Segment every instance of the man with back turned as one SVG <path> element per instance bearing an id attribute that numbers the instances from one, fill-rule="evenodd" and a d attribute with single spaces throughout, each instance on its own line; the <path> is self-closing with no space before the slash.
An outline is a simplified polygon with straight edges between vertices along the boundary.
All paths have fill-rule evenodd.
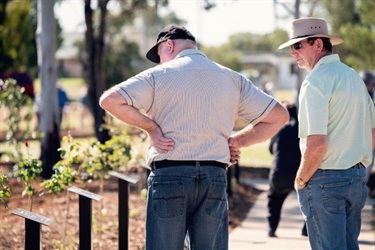
<path id="1" fill-rule="evenodd" d="M 147 161 L 152 171 L 148 180 L 148 194 L 146 224 L 146 249 L 174 250 L 183 249 L 186 238 L 190 249 L 228 250 L 228 210 L 226 190 L 226 168 L 239 159 L 239 149 L 268 139 L 273 136 L 288 119 L 288 114 L 285 108 L 272 98 L 261 91 L 243 76 L 210 60 L 197 48 L 196 39 L 187 29 L 181 26 L 172 25 L 165 28 L 159 33 L 156 43 L 145 56 L 151 61 L 159 64 L 113 87 L 104 93 L 100 100 L 101 107 L 122 121 L 146 131 L 149 137 L 150 143 Z M 237 133 L 231 135 L 237 117 L 245 118 L 251 124 Z"/>

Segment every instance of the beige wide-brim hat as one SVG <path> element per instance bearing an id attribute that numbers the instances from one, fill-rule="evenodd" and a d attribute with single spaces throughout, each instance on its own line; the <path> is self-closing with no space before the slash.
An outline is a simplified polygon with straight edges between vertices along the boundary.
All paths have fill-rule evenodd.
<path id="1" fill-rule="evenodd" d="M 291 33 L 291 39 L 284 43 L 279 46 L 278 49 L 282 49 L 308 38 L 315 37 L 329 38 L 332 45 L 337 45 L 343 43 L 343 39 L 335 37 L 328 34 L 328 30 L 327 23 L 325 19 L 317 18 L 307 17 L 303 18 L 297 19 L 292 22 Z"/>

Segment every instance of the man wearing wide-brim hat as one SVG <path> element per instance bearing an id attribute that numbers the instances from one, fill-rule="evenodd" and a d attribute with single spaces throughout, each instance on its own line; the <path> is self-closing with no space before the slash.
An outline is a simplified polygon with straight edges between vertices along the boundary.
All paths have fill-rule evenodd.
<path id="1" fill-rule="evenodd" d="M 291 46 L 291 55 L 295 58 L 299 68 L 305 68 L 309 73 L 302 83 L 299 98 L 299 134 L 302 159 L 296 177 L 295 184 L 301 209 L 306 221 L 311 249 L 359 249 L 358 241 L 361 225 L 361 211 L 366 200 L 365 169 L 371 162 L 374 137 L 375 119 L 374 105 L 359 74 L 340 61 L 339 55 L 332 53 L 332 46 L 340 44 L 344 41 L 328 33 L 327 23 L 324 19 L 308 17 L 292 21 L 291 39 L 279 46 L 279 50 Z"/>

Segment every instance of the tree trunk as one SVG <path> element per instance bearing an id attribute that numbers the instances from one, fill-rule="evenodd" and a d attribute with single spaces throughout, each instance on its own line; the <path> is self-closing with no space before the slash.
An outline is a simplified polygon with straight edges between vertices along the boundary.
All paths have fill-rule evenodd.
<path id="1" fill-rule="evenodd" d="M 99 0 L 98 5 L 100 12 L 100 17 L 99 30 L 95 32 L 93 21 L 93 11 L 91 7 L 91 0 L 85 0 L 85 4 L 86 38 L 86 46 L 88 57 L 88 67 L 87 78 L 89 82 L 88 92 L 88 96 L 91 111 L 94 117 L 95 125 L 95 130 L 96 136 L 102 144 L 110 138 L 108 129 L 101 128 L 105 121 L 104 119 L 105 111 L 99 107 L 99 98 L 106 88 L 103 56 L 105 45 L 105 34 L 107 10 L 107 5 L 109 0 Z M 97 32 L 97 38 L 95 35 Z"/>
<path id="2" fill-rule="evenodd" d="M 297 78 L 296 91 L 295 104 L 298 109 L 299 107 L 299 97 L 300 89 L 302 84 L 303 78 L 303 70 L 301 69 L 298 66 L 296 67 L 297 71 L 296 70 Z M 299 19 L 300 17 L 300 0 L 296 0 L 295 3 L 295 16 L 294 14 L 295 19 Z"/>
<path id="3" fill-rule="evenodd" d="M 7 53 L 3 42 L 1 42 L 0 47 L 0 59 L 1 57 L 0 64 L 0 74 L 2 74 L 10 63 L 9 57 Z M 5 27 L 6 13 L 7 3 L 8 5 L 9 0 L 4 0 L 0 1 L 0 27 Z M 0 38 L 4 39 L 3 38 L 3 36 L 0 36 Z"/>
<path id="4" fill-rule="evenodd" d="M 58 149 L 60 148 L 59 124 L 60 124 L 58 112 L 58 100 L 56 84 L 57 78 L 57 67 L 55 58 L 56 44 L 56 25 L 54 15 L 54 0 L 38 0 L 38 17 L 37 36 L 38 56 L 39 78 L 41 81 L 41 90 L 42 110 L 40 114 L 41 130 L 43 136 L 41 140 L 41 159 L 43 168 L 42 177 L 46 178 L 50 178 L 53 173 L 53 165 L 60 160 Z"/>

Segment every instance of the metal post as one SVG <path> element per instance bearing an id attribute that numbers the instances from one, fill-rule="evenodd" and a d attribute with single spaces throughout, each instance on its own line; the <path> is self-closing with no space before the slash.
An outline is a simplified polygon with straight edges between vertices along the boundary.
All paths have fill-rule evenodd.
<path id="1" fill-rule="evenodd" d="M 118 206 L 119 234 L 118 232 L 119 240 L 119 250 L 128 250 L 129 244 L 128 246 L 129 238 L 129 186 L 128 182 L 135 184 L 139 181 L 138 180 L 117 172 L 111 171 L 108 175 L 118 178 Z"/>
<path id="2" fill-rule="evenodd" d="M 84 250 L 88 250 L 92 249 L 92 234 L 91 230 L 92 224 L 92 200 L 96 200 L 98 201 L 102 199 L 101 195 L 97 195 L 88 191 L 73 186 L 67 189 L 70 191 L 79 194 L 79 249 Z"/>
<path id="3" fill-rule="evenodd" d="M 52 222 L 53 224 L 53 219 L 25 210 L 21 208 L 18 208 L 11 213 L 19 216 L 23 218 L 25 218 L 25 250 L 41 250 L 41 224 L 43 224 L 49 226 Z"/>
<path id="4" fill-rule="evenodd" d="M 91 230 L 92 226 L 92 201 L 91 199 L 81 195 L 79 195 L 79 245 L 81 250 L 87 250 L 92 249 L 92 242 L 91 238 L 92 234 Z"/>
<path id="5" fill-rule="evenodd" d="M 119 240 L 119 249 L 122 250 L 128 250 L 129 234 L 129 187 L 128 182 L 121 179 L 118 179 L 119 192 L 118 193 L 118 200 L 119 206 L 118 204 L 119 224 L 119 234 L 118 232 Z"/>
<path id="6" fill-rule="evenodd" d="M 25 250 L 41 250 L 41 243 L 40 245 L 41 239 L 41 224 L 37 222 L 33 221 L 29 219 L 25 219 Z"/>

